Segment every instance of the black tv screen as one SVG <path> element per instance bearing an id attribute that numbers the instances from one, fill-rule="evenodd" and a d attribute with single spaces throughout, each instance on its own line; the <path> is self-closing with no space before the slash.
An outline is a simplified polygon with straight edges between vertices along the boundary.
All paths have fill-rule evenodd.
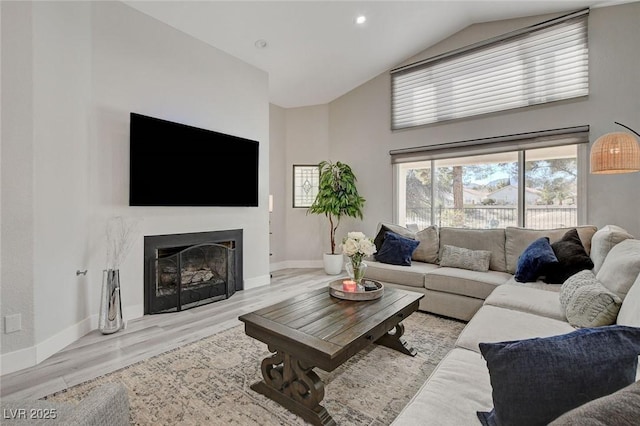
<path id="1" fill-rule="evenodd" d="M 130 177 L 129 206 L 232 206 L 253 207 L 258 206 L 258 165 L 259 143 L 256 141 L 133 113 L 130 113 Z"/>

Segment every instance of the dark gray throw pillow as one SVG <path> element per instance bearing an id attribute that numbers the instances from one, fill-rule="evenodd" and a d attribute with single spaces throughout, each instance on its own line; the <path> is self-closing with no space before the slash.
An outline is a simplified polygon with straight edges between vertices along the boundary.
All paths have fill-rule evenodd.
<path id="1" fill-rule="evenodd" d="M 553 251 L 559 263 L 547 266 L 545 277 L 543 281 L 547 283 L 562 284 L 568 278 L 578 272 L 586 269 L 591 270 L 594 266 L 593 262 L 587 253 L 576 229 L 574 228 L 565 233 L 561 240 L 551 244 Z"/>
<path id="2" fill-rule="evenodd" d="M 585 328 L 563 335 L 496 343 L 479 343 L 480 350 L 487 363 L 493 390 L 492 395 L 494 407 L 490 412 L 478 412 L 478 417 L 483 425 L 545 425 L 567 412 L 590 401 L 615 392 L 634 382 L 640 351 L 640 328 L 613 325 L 593 328 Z"/>
<path id="3" fill-rule="evenodd" d="M 564 414 L 552 422 L 549 426 L 637 426 L 640 422 L 640 381 L 637 381 L 632 384 L 610 395 L 599 398 L 572 410 Z"/>
<path id="4" fill-rule="evenodd" d="M 415 233 L 410 230 L 409 229 L 399 225 L 387 223 L 379 223 L 379 230 L 374 239 L 374 244 L 378 253 L 381 250 L 385 237 L 386 232 L 391 232 L 400 236 L 411 239 L 415 239 Z"/>

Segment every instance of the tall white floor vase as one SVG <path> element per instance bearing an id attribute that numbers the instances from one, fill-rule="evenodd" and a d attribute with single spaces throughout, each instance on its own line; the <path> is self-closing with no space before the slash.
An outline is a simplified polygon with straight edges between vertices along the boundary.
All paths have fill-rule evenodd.
<path id="1" fill-rule="evenodd" d="M 103 277 L 100 312 L 98 328 L 102 334 L 111 334 L 120 330 L 123 326 L 123 319 L 120 292 L 119 269 L 108 269 L 103 271 Z"/>

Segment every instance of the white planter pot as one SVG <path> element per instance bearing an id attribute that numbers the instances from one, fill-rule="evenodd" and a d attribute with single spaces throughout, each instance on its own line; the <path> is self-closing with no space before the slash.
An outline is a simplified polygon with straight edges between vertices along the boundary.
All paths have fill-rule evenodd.
<path id="1" fill-rule="evenodd" d="M 342 254 L 331 254 L 325 253 L 323 256 L 324 268 L 326 273 L 330 275 L 337 275 L 341 273 L 344 265 L 344 258 Z"/>

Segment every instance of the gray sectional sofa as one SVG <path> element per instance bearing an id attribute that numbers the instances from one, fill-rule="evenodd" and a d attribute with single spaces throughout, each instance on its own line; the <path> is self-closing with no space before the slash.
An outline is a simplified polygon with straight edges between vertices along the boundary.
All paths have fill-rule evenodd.
<path id="1" fill-rule="evenodd" d="M 441 271 L 435 280 L 433 274 L 438 272 L 438 266 L 419 263 L 395 279 L 393 271 L 403 271 L 395 267 L 378 266 L 370 276 L 408 288 L 418 289 L 427 295 L 424 299 L 435 298 L 424 306 L 429 311 L 470 320 L 460 335 L 454 348 L 448 353 L 414 397 L 393 422 L 393 426 L 411 426 L 419 424 L 440 425 L 479 425 L 478 411 L 489 411 L 493 406 L 491 377 L 486 361 L 481 354 L 480 343 L 501 342 L 566 334 L 576 330 L 566 319 L 565 310 L 560 301 L 560 286 L 538 283 L 528 286 L 514 281 L 510 273 L 516 251 L 534 237 L 529 230 L 508 229 L 504 232 L 506 242 L 501 245 L 498 231 L 486 232 L 471 231 L 473 238 L 454 240 L 459 244 L 466 241 L 468 246 L 480 248 L 481 235 L 501 254 L 500 247 L 505 247 L 502 265 L 498 264 L 489 274 L 491 278 L 481 279 L 479 273 L 465 275 L 459 271 Z M 620 297 L 622 304 L 617 315 L 616 324 L 640 328 L 640 240 L 634 239 L 620 228 L 608 226 L 596 232 L 593 227 L 581 227 L 580 236 L 589 242 L 589 249 L 595 266 L 593 272 L 602 285 Z M 628 400 L 622 402 L 623 392 L 616 392 L 605 401 L 601 398 L 570 411 L 553 422 L 558 425 L 572 425 L 585 424 L 584 414 L 593 417 L 593 411 L 602 412 L 603 422 L 587 424 L 610 425 L 631 424 L 640 417 L 640 381 L 623 390 L 632 397 L 630 410 Z M 444 241 L 451 241 L 468 231 L 444 230 Z M 561 231 L 553 230 L 548 235 L 554 240 Z M 632 423 L 625 423 L 624 416 L 631 415 Z M 442 276 L 446 276 L 449 287 L 445 286 Z M 460 301 L 462 308 L 455 306 Z M 636 379 L 640 379 L 640 368 Z"/>
<path id="2" fill-rule="evenodd" d="M 424 293 L 426 297 L 420 301 L 420 310 L 467 321 L 471 319 L 494 289 L 504 284 L 513 283 L 518 258 L 528 245 L 539 237 L 548 236 L 551 243 L 560 240 L 570 228 L 560 228 L 548 230 L 536 230 L 513 227 L 502 229 L 492 229 L 430 228 L 417 232 L 390 224 L 380 223 L 378 230 L 383 226 L 392 231 L 421 241 L 414 255 L 410 266 L 392 265 L 371 260 L 367 260 L 368 267 L 364 276 L 391 286 Z M 481 272 L 457 268 L 439 266 L 437 253 L 441 252 L 445 245 L 460 247 L 472 250 L 487 250 L 491 252 L 489 271 Z M 591 240 L 597 229 L 595 226 L 580 226 L 576 228 L 587 253 L 591 251 Z M 561 286 L 539 282 L 520 284 L 529 287 L 556 290 Z"/>

